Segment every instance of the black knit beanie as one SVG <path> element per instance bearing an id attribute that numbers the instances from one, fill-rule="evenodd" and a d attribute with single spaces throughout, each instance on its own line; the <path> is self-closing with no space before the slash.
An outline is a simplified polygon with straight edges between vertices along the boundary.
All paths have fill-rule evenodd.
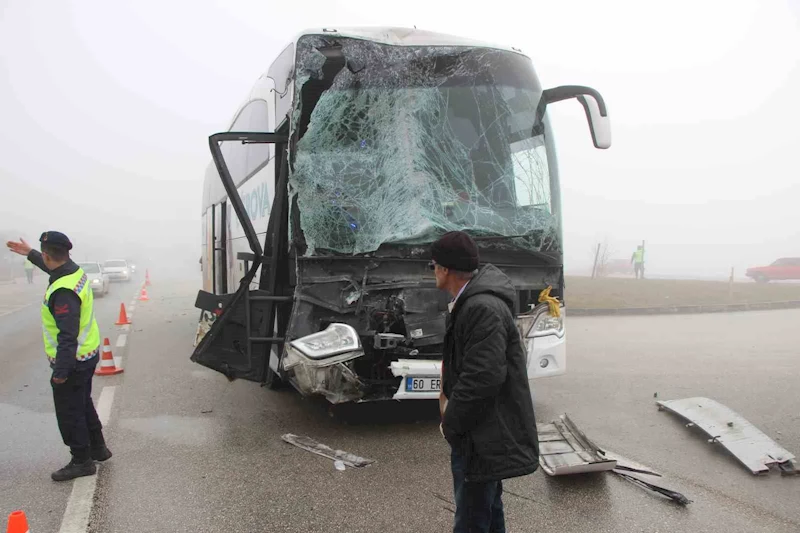
<path id="1" fill-rule="evenodd" d="M 453 231 L 445 234 L 432 244 L 431 253 L 432 259 L 438 264 L 449 269 L 464 272 L 471 272 L 477 269 L 479 265 L 479 253 L 476 245 L 473 239 L 467 234 L 461 231 Z"/>

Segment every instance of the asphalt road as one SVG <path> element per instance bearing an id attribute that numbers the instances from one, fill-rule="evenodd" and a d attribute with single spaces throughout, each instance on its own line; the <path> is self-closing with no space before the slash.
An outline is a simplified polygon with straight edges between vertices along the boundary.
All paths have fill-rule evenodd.
<path id="1" fill-rule="evenodd" d="M 271 391 L 249 382 L 228 382 L 224 377 L 189 361 L 198 313 L 192 306 L 199 280 L 180 283 L 154 280 L 149 301 L 138 304 L 125 359 L 125 373 L 106 382 L 118 385 L 106 434 L 115 455 L 100 471 L 89 530 L 94 532 L 185 531 L 395 532 L 448 531 L 452 528 L 452 495 L 447 446 L 439 434 L 436 402 L 366 404 L 330 411 L 324 402 L 304 399 L 292 390 Z M 608 474 L 549 478 L 541 472 L 506 482 L 506 516 L 511 532 L 696 532 L 787 532 L 800 530 L 800 478 L 755 477 L 719 448 L 669 414 L 655 409 L 654 393 L 661 399 L 709 396 L 731 407 L 796 454 L 800 454 L 800 395 L 796 393 L 800 369 L 800 310 L 715 315 L 569 319 L 569 367 L 567 375 L 535 382 L 535 404 L 538 421 L 548 421 L 565 412 L 598 444 L 663 472 L 671 486 L 695 501 L 685 509 Z M 4 371 L 0 377 L 0 421 L 4 444 L 0 464 L 0 499 L 4 511 L 19 507 L 28 511 L 32 531 L 56 531 L 70 487 L 49 482 L 49 472 L 60 465 L 65 452 L 55 427 L 35 313 L 30 308 L 0 318 L 0 339 Z M 368 468 L 336 471 L 330 461 L 284 443 L 279 437 L 286 432 L 310 436 L 321 442 L 378 461 Z"/>

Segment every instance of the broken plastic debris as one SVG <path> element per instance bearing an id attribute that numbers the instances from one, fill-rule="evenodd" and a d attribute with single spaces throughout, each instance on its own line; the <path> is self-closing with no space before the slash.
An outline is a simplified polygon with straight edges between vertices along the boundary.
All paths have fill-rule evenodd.
<path id="1" fill-rule="evenodd" d="M 341 460 L 338 460 L 334 461 L 334 467 L 339 471 L 343 471 L 346 469 L 346 465 Z"/>
<path id="2" fill-rule="evenodd" d="M 339 450 L 335 450 L 308 437 L 291 434 L 284 434 L 281 438 L 286 442 L 312 453 L 322 456 L 351 467 L 364 467 L 374 463 L 374 460 L 363 458 L 350 453 Z"/>
<path id="3" fill-rule="evenodd" d="M 712 399 L 700 397 L 686 399 L 662 401 L 657 402 L 659 409 L 666 409 L 688 421 L 687 427 L 696 426 L 703 430 L 710 438 L 708 442 L 721 444 L 754 474 L 767 474 L 771 466 L 776 468 L 784 475 L 793 475 L 797 473 L 794 463 L 795 456 L 782 447 L 737 413 Z"/>
<path id="4" fill-rule="evenodd" d="M 547 474 L 553 476 L 595 472 L 611 470 L 616 467 L 616 462 L 601 455 L 601 450 L 578 429 L 565 413 L 549 424 L 537 424 L 540 453 L 539 457 L 542 468 Z"/>
<path id="5" fill-rule="evenodd" d="M 644 465 L 618 455 L 607 450 L 602 450 L 600 453 L 608 459 L 616 461 L 616 467 L 611 471 L 616 475 L 646 490 L 651 491 L 671 499 L 676 502 L 683 505 L 687 505 L 692 502 L 685 496 L 679 492 L 675 491 L 664 486 L 664 482 L 661 474 Z"/>

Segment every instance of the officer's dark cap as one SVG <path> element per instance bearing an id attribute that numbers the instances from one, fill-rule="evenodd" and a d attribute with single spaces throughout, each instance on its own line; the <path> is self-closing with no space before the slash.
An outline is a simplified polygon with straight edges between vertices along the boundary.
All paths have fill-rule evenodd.
<path id="1" fill-rule="evenodd" d="M 72 250 L 72 244 L 67 236 L 61 232 L 53 231 L 45 231 L 40 238 L 40 243 L 63 248 L 66 250 Z"/>

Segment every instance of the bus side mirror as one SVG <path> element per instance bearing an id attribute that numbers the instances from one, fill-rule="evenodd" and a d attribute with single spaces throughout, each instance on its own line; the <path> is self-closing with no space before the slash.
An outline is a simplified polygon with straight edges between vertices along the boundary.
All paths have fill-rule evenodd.
<path id="1" fill-rule="evenodd" d="M 548 104 L 574 98 L 580 102 L 584 109 L 590 129 L 594 146 L 600 149 L 608 149 L 611 145 L 611 130 L 610 121 L 605 103 L 599 92 L 589 87 L 581 86 L 561 86 L 544 90 L 537 107 L 532 135 L 536 135 L 542 126 L 542 121 Z"/>
<path id="2" fill-rule="evenodd" d="M 583 95 L 576 97 L 583 107 L 585 111 L 591 134 L 594 146 L 599 149 L 608 149 L 611 145 L 611 127 L 609 117 L 601 115 L 600 108 L 597 101 L 591 96 Z"/>

